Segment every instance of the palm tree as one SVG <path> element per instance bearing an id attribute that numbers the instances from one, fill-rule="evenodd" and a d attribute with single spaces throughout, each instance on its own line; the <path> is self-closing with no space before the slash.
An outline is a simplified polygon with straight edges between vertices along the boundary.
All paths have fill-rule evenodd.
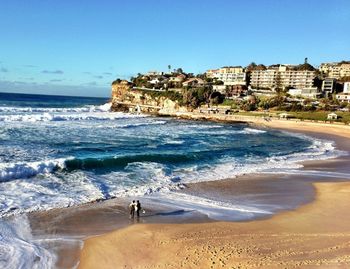
<path id="1" fill-rule="evenodd" d="M 171 65 L 168 65 L 169 74 L 171 71 Z"/>

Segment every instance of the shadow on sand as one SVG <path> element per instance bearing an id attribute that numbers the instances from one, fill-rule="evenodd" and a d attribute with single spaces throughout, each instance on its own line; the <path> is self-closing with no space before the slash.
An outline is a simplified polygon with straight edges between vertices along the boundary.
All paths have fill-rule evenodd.
<path id="1" fill-rule="evenodd" d="M 176 211 L 164 212 L 156 213 L 148 215 L 141 216 L 144 218 L 146 217 L 163 216 L 173 216 L 184 215 L 184 214 L 193 212 L 195 210 L 174 210 Z"/>

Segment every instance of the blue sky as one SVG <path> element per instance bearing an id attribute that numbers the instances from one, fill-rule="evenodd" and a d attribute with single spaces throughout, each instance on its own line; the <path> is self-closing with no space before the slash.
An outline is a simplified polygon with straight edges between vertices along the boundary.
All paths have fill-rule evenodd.
<path id="1" fill-rule="evenodd" d="M 127 78 L 139 72 L 146 72 L 150 70 L 166 70 L 169 64 L 174 68 L 180 67 L 189 72 L 199 73 L 211 68 L 215 68 L 227 65 L 246 65 L 253 62 L 267 64 L 279 63 L 301 64 L 306 56 L 314 66 L 329 61 L 350 60 L 350 1 L 346 0 L 327 1 L 323 0 L 253 0 L 249 1 L 219 0 L 215 1 L 179 0 L 175 1 L 165 0 L 132 1 L 104 0 L 95 1 L 49 0 L 5 0 L 0 2 L 0 91 L 91 96 L 110 96 L 110 83 L 116 78 Z"/>

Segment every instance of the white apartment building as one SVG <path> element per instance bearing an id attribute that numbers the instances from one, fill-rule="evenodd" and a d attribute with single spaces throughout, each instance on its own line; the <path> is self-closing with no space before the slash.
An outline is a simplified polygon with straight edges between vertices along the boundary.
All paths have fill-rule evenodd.
<path id="1" fill-rule="evenodd" d="M 331 93 L 333 93 L 335 88 L 336 83 L 336 79 L 332 78 L 325 78 L 325 79 L 322 83 L 322 91 L 328 94 Z"/>
<path id="2" fill-rule="evenodd" d="M 243 68 L 239 66 L 235 66 L 237 67 L 224 67 L 219 69 L 209 70 L 206 73 L 207 77 L 210 78 L 215 78 L 224 82 L 224 85 L 246 85 L 246 73 L 245 73 Z"/>
<path id="3" fill-rule="evenodd" d="M 349 93 L 350 95 L 350 82 L 345 82 L 344 84 L 343 93 Z"/>
<path id="4" fill-rule="evenodd" d="M 164 72 L 152 71 L 147 72 L 145 75 L 148 76 L 159 76 L 164 75 Z"/>
<path id="5" fill-rule="evenodd" d="M 322 63 L 320 66 L 319 70 L 325 74 L 329 77 L 338 79 L 344 77 L 350 76 L 350 63 L 346 63 L 348 62 L 344 63 Z"/>
<path id="6" fill-rule="evenodd" d="M 266 70 L 256 70 L 252 71 L 251 78 L 251 86 L 254 88 L 268 88 L 273 89 L 276 87 L 276 83 L 279 79 L 283 88 L 289 87 L 298 88 L 296 89 L 312 88 L 314 79 L 316 75 L 315 71 L 301 70 L 294 70 L 285 65 L 281 65 L 277 68 L 270 68 Z"/>

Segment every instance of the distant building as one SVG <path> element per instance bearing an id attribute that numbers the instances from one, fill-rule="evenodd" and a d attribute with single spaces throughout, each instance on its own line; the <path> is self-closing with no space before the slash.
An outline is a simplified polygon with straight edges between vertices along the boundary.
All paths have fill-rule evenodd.
<path id="1" fill-rule="evenodd" d="M 164 75 L 164 72 L 152 71 L 147 72 L 145 75 L 148 76 L 160 76 Z"/>
<path id="2" fill-rule="evenodd" d="M 339 79 L 343 77 L 349 77 L 350 75 L 350 62 L 335 62 L 333 63 L 322 63 L 320 66 L 319 70 L 326 75 L 331 78 Z"/>
<path id="3" fill-rule="evenodd" d="M 157 84 L 166 82 L 164 77 L 156 77 L 152 79 L 148 82 L 152 84 Z"/>
<path id="4" fill-rule="evenodd" d="M 336 79 L 334 78 L 327 78 L 323 81 L 322 86 L 322 90 L 326 95 L 330 94 L 334 92 L 336 83 Z"/>
<path id="5" fill-rule="evenodd" d="M 185 87 L 201 87 L 205 85 L 206 84 L 204 80 L 200 78 L 191 78 L 182 83 L 182 86 Z"/>
<path id="6" fill-rule="evenodd" d="M 350 93 L 338 93 L 340 94 L 336 94 L 336 99 L 340 102 L 346 102 L 350 103 Z"/>
<path id="7" fill-rule="evenodd" d="M 241 66 L 236 66 L 232 67 L 223 67 L 219 69 L 208 70 L 205 75 L 209 78 L 215 78 L 224 82 L 224 85 L 246 85 L 246 74 Z"/>
<path id="8" fill-rule="evenodd" d="M 338 115 L 334 113 L 330 113 L 327 115 L 327 119 L 330 120 L 336 120 L 338 117 Z"/>
<path id="9" fill-rule="evenodd" d="M 336 99 L 340 102 L 346 102 L 350 103 L 350 82 L 345 82 L 344 85 L 343 92 L 341 93 L 336 94 Z"/>
<path id="10" fill-rule="evenodd" d="M 350 93 L 350 82 L 345 82 L 344 84 L 343 93 Z"/>
<path id="11" fill-rule="evenodd" d="M 264 88 L 275 89 L 279 83 L 281 87 L 285 88 L 289 87 L 301 89 L 304 88 L 311 88 L 313 85 L 314 79 L 316 76 L 315 71 L 303 70 L 295 70 L 290 66 L 285 65 L 281 65 L 276 67 L 271 67 L 266 70 L 253 70 L 251 74 L 251 81 L 250 83 L 253 88 Z"/>
<path id="12" fill-rule="evenodd" d="M 310 98 L 314 99 L 318 98 L 323 94 L 316 88 L 318 87 L 311 87 L 313 88 L 295 89 L 291 89 L 287 92 L 292 96 L 300 96 L 306 98 Z"/>
<path id="13" fill-rule="evenodd" d="M 226 87 L 228 87 L 226 91 L 226 97 L 229 98 L 233 98 L 247 96 L 248 92 L 246 85 L 233 85 L 229 86 Z"/>
<path id="14" fill-rule="evenodd" d="M 214 91 L 218 92 L 222 94 L 226 94 L 226 92 L 227 86 L 225 85 L 213 85 L 212 88 L 213 86 L 213 91 Z"/>
<path id="15" fill-rule="evenodd" d="M 169 82 L 181 83 L 182 82 L 186 79 L 186 76 L 183 74 L 178 74 L 180 75 L 170 77 L 169 80 Z"/>

